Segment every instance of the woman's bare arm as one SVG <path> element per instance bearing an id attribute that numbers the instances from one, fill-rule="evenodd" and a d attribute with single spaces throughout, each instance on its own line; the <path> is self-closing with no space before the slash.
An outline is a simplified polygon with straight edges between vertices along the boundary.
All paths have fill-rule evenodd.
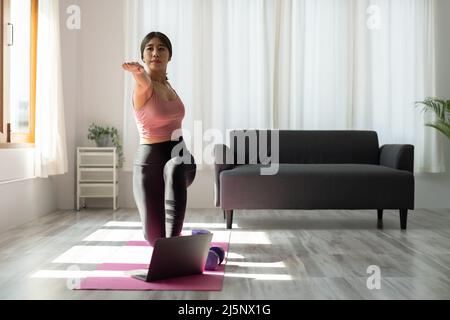
<path id="1" fill-rule="evenodd" d="M 150 76 L 148 75 L 143 66 L 136 62 L 132 62 L 130 63 L 125 63 L 122 65 L 123 69 L 131 73 L 135 80 L 135 86 L 134 90 L 133 99 L 134 108 L 137 109 L 141 108 L 150 97 L 153 91 L 153 87 Z"/>

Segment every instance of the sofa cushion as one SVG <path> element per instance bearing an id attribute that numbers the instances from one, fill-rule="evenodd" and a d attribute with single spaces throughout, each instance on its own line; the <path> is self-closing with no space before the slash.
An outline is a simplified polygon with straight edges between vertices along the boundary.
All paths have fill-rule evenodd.
<path id="1" fill-rule="evenodd" d="M 263 163 L 264 156 L 272 157 L 272 162 L 287 163 L 322 164 L 344 163 L 372 164 L 379 164 L 379 154 L 380 156 L 378 137 L 376 131 L 319 131 L 297 130 L 234 130 L 230 132 L 230 147 L 234 154 L 234 164 L 240 164 Z M 267 146 L 260 153 L 260 150 L 263 145 Z"/>
<path id="2" fill-rule="evenodd" d="M 230 170 L 220 172 L 220 182 L 222 191 L 220 201 L 223 209 L 332 209 L 382 209 L 414 208 L 414 176 L 409 172 L 377 165 L 357 164 L 279 164 L 279 169 L 277 175 L 260 175 L 260 169 L 269 167 L 257 163 L 257 165 L 240 165 Z"/>

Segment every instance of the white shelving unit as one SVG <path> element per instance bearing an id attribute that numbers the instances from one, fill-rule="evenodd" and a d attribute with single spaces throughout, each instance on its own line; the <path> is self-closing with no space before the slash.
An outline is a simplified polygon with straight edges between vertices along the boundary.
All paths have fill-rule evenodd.
<path id="1" fill-rule="evenodd" d="M 118 196 L 118 157 L 116 148 L 106 147 L 79 147 L 77 150 L 77 196 L 77 210 L 80 210 L 80 200 L 83 200 L 83 207 L 86 207 L 86 198 L 113 198 L 113 210 L 117 210 Z"/>

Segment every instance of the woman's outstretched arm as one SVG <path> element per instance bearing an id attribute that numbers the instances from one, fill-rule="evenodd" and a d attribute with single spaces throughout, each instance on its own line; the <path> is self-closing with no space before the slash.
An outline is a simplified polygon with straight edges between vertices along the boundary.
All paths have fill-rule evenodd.
<path id="1" fill-rule="evenodd" d="M 142 65 L 136 62 L 132 62 L 128 63 L 124 63 L 122 66 L 123 69 L 133 74 L 135 81 L 135 86 L 134 90 L 133 99 L 134 108 L 137 109 L 141 108 L 150 97 L 153 90 L 153 86 L 150 77 Z"/>

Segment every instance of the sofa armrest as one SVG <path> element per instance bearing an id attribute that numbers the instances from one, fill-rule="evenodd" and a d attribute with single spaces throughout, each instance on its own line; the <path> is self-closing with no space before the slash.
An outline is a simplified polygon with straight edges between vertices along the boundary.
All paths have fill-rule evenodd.
<path id="1" fill-rule="evenodd" d="M 234 168 L 234 158 L 230 148 L 223 144 L 215 144 L 214 147 L 214 201 L 216 207 L 220 207 L 220 173 L 225 170 L 229 170 Z"/>
<path id="2" fill-rule="evenodd" d="M 414 146 L 406 144 L 404 145 L 395 145 L 383 145 L 380 149 L 380 165 L 400 170 L 405 170 L 414 173 Z"/>

